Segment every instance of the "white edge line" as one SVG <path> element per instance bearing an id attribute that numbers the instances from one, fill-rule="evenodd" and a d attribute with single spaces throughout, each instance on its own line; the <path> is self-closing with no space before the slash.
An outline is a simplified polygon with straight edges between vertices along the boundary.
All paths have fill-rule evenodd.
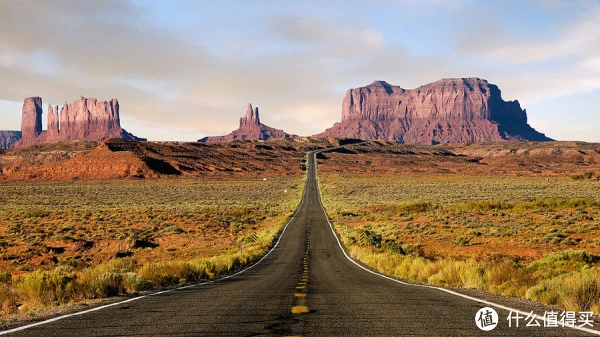
<path id="1" fill-rule="evenodd" d="M 0 331 L 0 335 L 5 335 L 21 331 L 38 326 L 43 325 L 76 316 L 82 315 L 96 311 L 146 298 L 180 290 L 201 286 L 222 281 L 239 275 L 255 267 L 265 260 L 278 246 L 288 226 L 295 218 L 304 203 L 308 180 L 308 175 L 305 183 L 305 187 L 303 192 L 301 202 L 293 215 L 283 228 L 274 246 L 258 261 L 252 265 L 238 272 L 224 277 L 209 281 L 171 289 L 161 291 L 145 295 L 132 298 L 126 300 L 97 307 L 90 309 L 56 317 L 42 321 L 22 326 L 8 330 Z"/>
<path id="2" fill-rule="evenodd" d="M 477 302 L 485 304 L 508 311 L 516 312 L 522 315 L 529 315 L 530 313 L 499 304 L 489 301 L 466 295 L 444 288 L 434 286 L 408 283 L 374 271 L 363 266 L 350 257 L 342 245 L 330 221 L 322 202 L 320 187 L 317 178 L 317 186 L 320 205 L 324 213 L 331 230 L 342 252 L 347 259 L 360 268 L 370 273 L 397 283 L 409 286 L 434 289 L 441 291 L 460 297 Z M 577 326 L 566 326 L 564 327 L 590 333 L 596 335 L 600 335 L 600 331 L 594 330 L 589 328 Z M 547 319 L 542 316 L 536 314 L 532 317 L 547 322 Z M 317 177 L 316 172 L 316 160 L 312 159 L 315 166 L 315 178 Z"/>

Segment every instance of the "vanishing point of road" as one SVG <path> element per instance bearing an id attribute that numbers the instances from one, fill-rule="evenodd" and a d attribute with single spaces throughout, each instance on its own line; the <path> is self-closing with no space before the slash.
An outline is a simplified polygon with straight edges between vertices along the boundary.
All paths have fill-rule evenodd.
<path id="1" fill-rule="evenodd" d="M 475 316 L 479 309 L 488 305 L 436 289 L 402 284 L 366 271 L 348 259 L 336 240 L 321 203 L 316 179 L 315 156 L 313 152 L 309 156 L 308 175 L 302 203 L 293 218 L 287 225 L 276 246 L 261 262 L 249 269 L 226 279 L 148 296 L 77 315 L 73 315 L 11 333 L 10 336 L 265 336 L 554 336 L 585 336 L 590 334 L 572 329 L 522 327 L 508 327 L 508 311 L 496 308 L 500 317 L 498 326 L 492 331 L 486 332 L 479 330 L 475 323 Z"/>

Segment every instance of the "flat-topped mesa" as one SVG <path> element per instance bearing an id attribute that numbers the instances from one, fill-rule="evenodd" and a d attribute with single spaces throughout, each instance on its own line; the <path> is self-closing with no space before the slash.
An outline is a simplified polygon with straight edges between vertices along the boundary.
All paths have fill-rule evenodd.
<path id="1" fill-rule="evenodd" d="M 107 102 L 101 102 L 94 98 L 85 99 L 82 95 L 79 99 L 71 104 L 65 103 L 60 112 L 60 132 L 66 140 L 94 139 L 100 140 L 108 138 L 125 138 L 119 136 L 123 130 L 120 125 L 119 106 L 118 101 L 114 98 Z M 54 112 L 58 113 L 58 110 Z"/>
<path id="2" fill-rule="evenodd" d="M 381 139 L 411 144 L 465 143 L 503 141 L 548 141 L 552 139 L 536 131 L 527 124 L 526 110 L 522 110 L 518 101 L 504 101 L 497 86 L 478 78 L 453 78 L 445 79 L 410 90 L 403 89 L 399 86 L 391 85 L 384 81 L 376 81 L 367 86 L 348 90 L 342 102 L 342 121 L 316 137 L 326 137 L 372 139 Z"/>
<path id="3" fill-rule="evenodd" d="M 245 116 L 240 119 L 240 125 L 238 129 L 233 131 L 229 134 L 224 136 L 217 136 L 205 137 L 197 141 L 200 142 L 214 142 L 236 140 L 266 140 L 274 138 L 292 138 L 297 136 L 295 135 L 288 134 L 282 130 L 269 127 L 260 122 L 259 111 L 258 107 L 253 108 L 252 104 L 248 104 Z"/>
<path id="4" fill-rule="evenodd" d="M 23 107 L 22 128 L 22 139 L 15 143 L 13 147 L 24 147 L 47 142 L 62 141 L 99 141 L 109 138 L 121 138 L 127 140 L 144 140 L 144 139 L 136 137 L 122 129 L 120 125 L 119 106 L 117 99 L 112 99 L 108 102 L 82 97 L 71 104 L 65 103 L 61 109 L 57 106 L 48 105 L 48 124 L 47 131 L 42 131 L 42 100 L 39 96 L 25 99 Z"/>

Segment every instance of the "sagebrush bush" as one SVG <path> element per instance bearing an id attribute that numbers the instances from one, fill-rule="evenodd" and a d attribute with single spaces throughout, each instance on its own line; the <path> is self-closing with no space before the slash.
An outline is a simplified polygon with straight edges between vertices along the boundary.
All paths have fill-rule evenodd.
<path id="1" fill-rule="evenodd" d="M 126 293 L 125 286 L 123 280 L 123 274 L 114 272 L 107 272 L 100 275 L 96 278 L 90 281 L 86 286 L 89 291 L 93 294 L 93 297 L 103 298 L 107 297 L 120 295 Z"/>
<path id="2" fill-rule="evenodd" d="M 21 282 L 17 284 L 17 288 L 20 299 L 32 305 L 32 307 L 43 307 L 53 305 L 64 304 L 69 302 L 73 299 L 80 296 L 75 296 L 78 292 L 76 281 L 76 274 L 71 270 L 59 267 L 55 269 L 47 271 L 43 270 L 37 270 L 27 275 Z"/>
<path id="3" fill-rule="evenodd" d="M 0 314 L 4 315 L 8 315 L 13 314 L 18 312 L 18 296 L 14 289 L 5 284 L 0 284 Z"/>
<path id="4" fill-rule="evenodd" d="M 571 310 L 582 311 L 587 311 L 592 308 L 597 307 L 600 303 L 600 273 L 596 270 L 588 270 L 581 272 L 576 272 L 555 277 L 551 279 L 543 280 L 538 284 L 530 288 L 526 293 L 526 297 L 530 299 L 553 305 L 557 305 Z"/>
<path id="5" fill-rule="evenodd" d="M 184 279 L 190 281 L 197 281 L 196 273 L 194 271 L 191 265 L 183 261 L 165 261 L 167 262 L 151 263 L 144 264 L 137 272 L 140 277 L 156 286 L 167 286 L 179 283 L 179 280 Z"/>
<path id="6" fill-rule="evenodd" d="M 147 281 L 137 274 L 132 272 L 128 272 L 123 275 L 123 286 L 126 293 L 136 293 L 140 291 L 150 289 L 152 285 Z"/>
<path id="7" fill-rule="evenodd" d="M 468 244 L 470 240 L 469 239 L 468 237 L 464 236 L 460 236 L 453 240 L 452 243 L 453 245 L 460 246 L 464 246 Z"/>
<path id="8" fill-rule="evenodd" d="M 8 271 L 0 271 L 0 283 L 4 283 L 7 284 L 12 283 L 12 273 Z"/>
<path id="9" fill-rule="evenodd" d="M 388 207 L 391 212 L 402 215 L 407 215 L 426 212 L 432 209 L 434 205 L 430 202 L 420 201 L 408 202 L 410 201 L 406 201 L 398 204 L 393 204 Z"/>
<path id="10" fill-rule="evenodd" d="M 574 273 L 566 276 L 563 281 L 566 285 L 562 288 L 561 299 L 565 307 L 580 311 L 589 311 L 594 306 L 600 303 L 600 276 L 597 271 L 584 271 L 586 272 Z"/>

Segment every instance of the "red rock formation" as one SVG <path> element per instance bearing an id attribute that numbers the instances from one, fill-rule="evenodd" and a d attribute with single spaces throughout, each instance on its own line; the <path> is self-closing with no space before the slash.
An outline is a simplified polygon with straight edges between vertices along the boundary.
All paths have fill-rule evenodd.
<path id="1" fill-rule="evenodd" d="M 249 104 L 247 108 L 246 114 L 244 117 L 240 118 L 240 129 L 245 128 L 252 128 L 260 126 L 260 123 L 258 107 L 256 107 L 253 109 L 251 104 Z"/>
<path id="2" fill-rule="evenodd" d="M 42 133 L 42 99 L 39 97 L 29 97 L 24 100 L 22 111 L 22 136 L 25 138 L 34 138 L 38 136 Z"/>
<path id="3" fill-rule="evenodd" d="M 23 106 L 22 129 L 23 138 L 14 144 L 14 148 L 29 146 L 46 142 L 83 140 L 88 141 L 98 141 L 110 138 L 121 138 L 127 140 L 146 140 L 134 136 L 120 127 L 119 106 L 117 99 L 113 99 L 109 102 L 101 102 L 94 98 L 87 99 L 82 96 L 71 104 L 65 103 L 60 112 L 58 107 L 48 106 L 48 131 L 42 131 L 42 99 L 38 97 L 26 98 Z"/>
<path id="4" fill-rule="evenodd" d="M 22 136 L 20 131 L 0 131 L 0 150 L 12 148 L 13 144 L 20 140 Z"/>
<path id="5" fill-rule="evenodd" d="M 292 138 L 297 136 L 285 133 L 283 130 L 275 129 L 260 123 L 259 112 L 258 107 L 253 109 L 251 104 L 249 103 L 245 117 L 240 118 L 240 125 L 238 129 L 225 136 L 215 136 L 202 138 L 197 142 L 216 142 L 230 140 L 266 140 L 274 138 Z"/>
<path id="6" fill-rule="evenodd" d="M 51 104 L 48 104 L 48 137 L 52 138 L 57 137 L 58 137 L 59 133 L 59 116 L 58 107 L 57 105 L 54 109 Z"/>
<path id="7" fill-rule="evenodd" d="M 121 138 L 122 130 L 120 126 L 119 107 L 117 99 L 112 99 L 108 102 L 101 102 L 93 98 L 87 99 L 82 97 L 71 104 L 65 103 L 60 112 L 60 128 L 62 136 L 66 140 L 95 139 L 101 140 L 108 138 Z"/>
<path id="8" fill-rule="evenodd" d="M 527 124 L 526 111 L 521 109 L 518 101 L 504 101 L 497 86 L 478 78 L 465 78 L 461 79 L 444 79 L 409 91 L 382 81 L 376 81 L 365 87 L 348 90 L 342 104 L 342 121 L 314 137 L 373 139 L 379 139 L 411 144 L 463 143 L 504 141 L 550 141 L 551 139 L 536 131 Z"/>

